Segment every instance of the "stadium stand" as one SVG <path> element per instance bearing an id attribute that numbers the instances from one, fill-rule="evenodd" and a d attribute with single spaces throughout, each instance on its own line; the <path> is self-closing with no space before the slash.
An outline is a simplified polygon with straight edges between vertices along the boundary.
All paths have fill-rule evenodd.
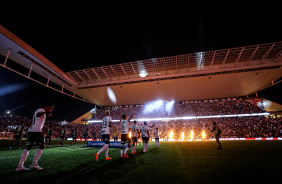
<path id="1" fill-rule="evenodd" d="M 155 127 L 159 127 L 160 137 L 164 139 L 168 137 L 170 131 L 174 131 L 174 139 L 180 139 L 183 131 L 186 139 L 189 139 L 191 130 L 194 132 L 195 138 L 201 138 L 204 129 L 208 138 L 212 138 L 214 136 L 204 127 L 206 126 L 211 127 L 213 121 L 217 121 L 222 131 L 222 137 L 230 138 L 241 137 L 257 137 L 280 136 L 282 135 L 282 118 L 273 118 L 262 116 L 249 116 L 247 117 L 221 118 L 217 118 L 185 120 L 166 120 L 149 122 L 149 124 L 155 124 Z M 222 100 L 183 102 L 177 102 L 172 106 L 172 110 L 168 112 L 163 108 L 156 109 L 151 112 L 145 112 L 144 109 L 145 105 L 109 106 L 98 108 L 93 115 L 92 120 L 101 120 L 104 116 L 105 109 L 110 109 L 111 113 L 112 119 L 118 120 L 124 114 L 131 113 L 136 106 L 136 111 L 134 119 L 151 118 L 162 118 L 186 116 L 205 116 L 214 115 L 237 114 L 248 114 L 265 112 L 251 101 L 239 99 L 220 99 Z M 31 124 L 31 119 L 24 117 L 8 115 L 0 116 L 1 132 L 1 137 L 10 137 L 14 129 L 19 122 L 25 121 L 26 130 Z M 101 126 L 99 123 L 91 123 L 83 124 L 67 123 L 67 135 L 70 137 L 71 132 L 76 128 L 78 129 L 78 138 L 83 138 L 83 133 L 87 126 L 88 130 L 88 137 L 92 139 L 92 134 L 95 130 L 98 136 Z M 59 138 L 62 125 L 60 121 L 46 121 L 43 132 L 46 132 L 48 126 L 52 124 L 53 134 L 53 138 Z M 121 126 L 119 122 L 113 122 L 114 127 L 111 133 L 111 139 L 114 130 L 121 132 Z M 140 125 L 144 122 L 137 122 Z"/>

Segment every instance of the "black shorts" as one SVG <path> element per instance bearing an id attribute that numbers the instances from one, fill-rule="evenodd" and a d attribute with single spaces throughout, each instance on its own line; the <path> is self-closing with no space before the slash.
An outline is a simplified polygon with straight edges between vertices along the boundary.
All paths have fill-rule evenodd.
<path id="1" fill-rule="evenodd" d="M 22 135 L 19 135 L 15 134 L 14 138 L 17 140 L 21 140 L 22 139 Z"/>
<path id="2" fill-rule="evenodd" d="M 121 134 L 121 144 L 129 143 L 131 139 L 130 140 L 129 134 Z"/>
<path id="3" fill-rule="evenodd" d="M 155 138 L 155 142 L 159 142 L 159 138 Z"/>
<path id="4" fill-rule="evenodd" d="M 47 136 L 44 138 L 49 139 L 51 138 L 51 136 Z"/>
<path id="5" fill-rule="evenodd" d="M 103 134 L 102 137 L 102 141 L 106 143 L 104 144 L 109 144 L 110 139 L 110 135 L 108 134 Z"/>
<path id="6" fill-rule="evenodd" d="M 28 132 L 28 139 L 26 143 L 26 149 L 30 150 L 32 147 L 38 145 L 42 150 L 44 147 L 44 138 L 41 132 Z"/>
<path id="7" fill-rule="evenodd" d="M 148 143 L 149 139 L 149 137 L 142 137 L 143 143 Z"/>
<path id="8" fill-rule="evenodd" d="M 132 139 L 132 142 L 137 142 L 138 141 L 137 137 L 132 137 L 131 141 Z"/>
<path id="9" fill-rule="evenodd" d="M 61 136 L 61 139 L 64 140 L 66 138 L 63 136 Z"/>
<path id="10" fill-rule="evenodd" d="M 72 137 L 73 139 L 77 139 L 77 137 Z"/>

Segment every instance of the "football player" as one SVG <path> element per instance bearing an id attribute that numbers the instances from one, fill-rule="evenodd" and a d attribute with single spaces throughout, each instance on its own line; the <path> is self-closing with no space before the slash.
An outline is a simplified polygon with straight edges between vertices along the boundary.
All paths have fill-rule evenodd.
<path id="1" fill-rule="evenodd" d="M 60 146 L 61 143 L 63 148 L 64 146 L 64 140 L 66 136 L 66 128 L 64 125 L 61 131 L 61 140 L 59 144 L 58 142 L 58 146 Z"/>
<path id="2" fill-rule="evenodd" d="M 17 143 L 18 149 L 22 149 L 20 147 L 21 140 L 23 135 L 24 125 L 24 121 L 21 121 L 20 125 L 17 126 L 15 130 L 14 141 L 13 139 L 10 145 L 10 151 L 13 144 L 14 144 L 17 139 L 18 142 Z"/>
<path id="3" fill-rule="evenodd" d="M 159 132 L 157 127 L 155 131 L 154 130 L 154 135 L 157 148 L 159 147 L 159 134 L 158 136 Z"/>
<path id="4" fill-rule="evenodd" d="M 105 151 L 106 156 L 105 160 L 109 160 L 113 159 L 109 157 L 108 154 L 109 145 L 110 135 L 110 129 L 112 126 L 112 120 L 110 116 L 110 111 L 108 110 L 106 110 L 105 113 L 106 116 L 103 118 L 102 123 L 102 141 L 106 142 L 105 143 L 105 145 L 96 153 L 94 155 L 97 161 L 98 161 L 98 157 L 101 152 Z"/>
<path id="5" fill-rule="evenodd" d="M 26 143 L 26 147 L 23 151 L 17 168 L 16 167 L 16 171 L 28 170 L 28 169 L 24 167 L 24 163 L 27 158 L 29 154 L 29 152 L 34 145 L 38 145 L 39 146 L 35 152 L 34 158 L 32 163 L 30 166 L 31 169 L 40 170 L 44 169 L 38 165 L 38 161 L 41 156 L 44 146 L 44 138 L 42 133 L 42 129 L 44 125 L 46 117 L 48 117 L 52 115 L 52 113 L 51 113 L 54 108 L 54 103 L 50 101 L 48 101 L 43 103 L 42 108 L 37 109 L 34 114 L 32 124 L 28 131 L 28 139 Z"/>
<path id="6" fill-rule="evenodd" d="M 137 140 L 139 133 L 140 135 L 140 129 L 138 125 L 137 126 L 137 121 L 134 121 L 134 125 L 133 123 L 130 127 L 131 133 L 132 131 L 132 136 L 131 140 L 133 144 L 132 143 L 132 147 L 131 154 L 135 154 L 136 153 L 135 146 L 137 146 L 137 144 L 138 138 Z"/>
<path id="7" fill-rule="evenodd" d="M 95 141 L 97 140 L 97 136 L 96 131 L 95 129 L 92 134 L 92 140 Z"/>
<path id="8" fill-rule="evenodd" d="M 221 144 L 219 140 L 221 133 L 221 131 L 217 125 L 216 122 L 213 122 L 213 129 L 212 130 L 208 129 L 213 133 L 214 133 L 216 140 L 218 146 L 217 149 L 222 150 L 223 150 Z M 206 126 L 207 128 L 207 125 Z"/>
<path id="9" fill-rule="evenodd" d="M 150 127 L 147 126 L 147 122 L 144 122 L 144 126 L 143 124 L 140 129 L 141 129 L 141 134 L 143 142 L 143 152 L 145 153 L 147 150 L 149 138 L 149 131 L 152 131 L 152 128 L 154 125 Z"/>
<path id="10" fill-rule="evenodd" d="M 84 138 L 84 145 L 85 145 L 87 140 L 88 134 L 88 128 L 86 128 L 83 134 Z"/>
<path id="11" fill-rule="evenodd" d="M 75 128 L 75 129 L 72 133 L 72 138 L 71 147 L 73 143 L 74 141 L 74 146 L 76 146 L 77 136 L 77 128 Z"/>
<path id="12" fill-rule="evenodd" d="M 126 153 L 131 146 L 131 140 L 129 136 L 130 126 L 129 128 L 130 121 L 133 117 L 135 113 L 136 109 L 137 108 L 135 108 L 133 113 L 129 119 L 128 119 L 126 115 L 124 114 L 120 120 L 122 126 L 121 139 L 121 145 L 120 149 L 121 157 L 119 158 L 129 158 Z M 126 147 L 124 151 L 124 144 L 126 144 L 127 142 L 127 147 Z"/>
<path id="13" fill-rule="evenodd" d="M 51 143 L 50 145 L 51 141 L 52 131 L 52 126 L 49 126 L 46 133 L 45 142 L 45 146 L 48 139 L 49 140 L 49 144 L 48 147 L 51 147 Z"/>

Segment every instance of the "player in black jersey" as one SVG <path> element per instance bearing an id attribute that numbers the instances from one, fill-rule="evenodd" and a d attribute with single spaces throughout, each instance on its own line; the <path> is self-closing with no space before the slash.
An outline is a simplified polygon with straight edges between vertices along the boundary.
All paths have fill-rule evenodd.
<path id="1" fill-rule="evenodd" d="M 213 133 L 214 133 L 216 140 L 216 141 L 218 145 L 217 149 L 222 150 L 223 150 L 223 149 L 219 140 L 221 133 L 221 131 L 217 125 L 217 123 L 215 122 L 213 122 L 213 129 L 211 130 L 206 126 L 208 125 L 204 125 Z"/>
<path id="2" fill-rule="evenodd" d="M 87 127 L 83 134 L 84 138 L 84 145 L 85 145 L 87 140 L 88 134 L 88 129 Z"/>
<path id="3" fill-rule="evenodd" d="M 74 146 L 76 146 L 77 134 L 77 128 L 75 128 L 75 129 L 72 133 L 72 139 L 73 139 L 71 143 L 71 147 L 74 141 Z"/>
<path id="4" fill-rule="evenodd" d="M 97 135 L 95 129 L 92 134 L 92 140 L 95 141 L 97 140 Z"/>
<path id="5" fill-rule="evenodd" d="M 21 121 L 20 125 L 17 126 L 15 130 L 14 141 L 13 139 L 10 145 L 10 151 L 13 144 L 14 144 L 16 140 L 18 141 L 17 145 L 19 150 L 20 148 L 21 150 L 20 145 L 23 134 L 24 126 L 24 121 Z"/>
<path id="6" fill-rule="evenodd" d="M 66 128 L 64 125 L 63 128 L 61 131 L 61 140 L 59 144 L 58 145 L 59 147 L 61 143 L 63 148 L 64 146 L 64 144 L 63 143 L 66 136 Z"/>
<path id="7" fill-rule="evenodd" d="M 46 148 L 46 144 L 47 140 L 49 140 L 49 144 L 48 147 L 51 147 L 51 142 L 52 130 L 52 126 L 49 126 L 46 133 L 45 142 L 45 146 Z"/>

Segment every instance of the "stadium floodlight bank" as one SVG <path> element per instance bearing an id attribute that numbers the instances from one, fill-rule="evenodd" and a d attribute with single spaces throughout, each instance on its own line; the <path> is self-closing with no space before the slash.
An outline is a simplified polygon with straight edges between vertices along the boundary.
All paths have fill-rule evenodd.
<path id="1" fill-rule="evenodd" d="M 240 117 L 244 117 L 261 116 L 266 116 L 270 114 L 266 112 L 265 113 L 261 113 L 243 114 L 239 114 L 221 115 L 203 116 L 187 116 L 181 117 L 163 118 L 153 118 L 135 119 L 130 120 L 132 121 L 161 121 L 178 120 L 188 120 L 203 119 L 220 118 Z M 98 123 L 102 122 L 102 120 L 89 120 L 88 123 Z M 112 122 L 118 122 L 121 120 L 112 120 Z"/>

